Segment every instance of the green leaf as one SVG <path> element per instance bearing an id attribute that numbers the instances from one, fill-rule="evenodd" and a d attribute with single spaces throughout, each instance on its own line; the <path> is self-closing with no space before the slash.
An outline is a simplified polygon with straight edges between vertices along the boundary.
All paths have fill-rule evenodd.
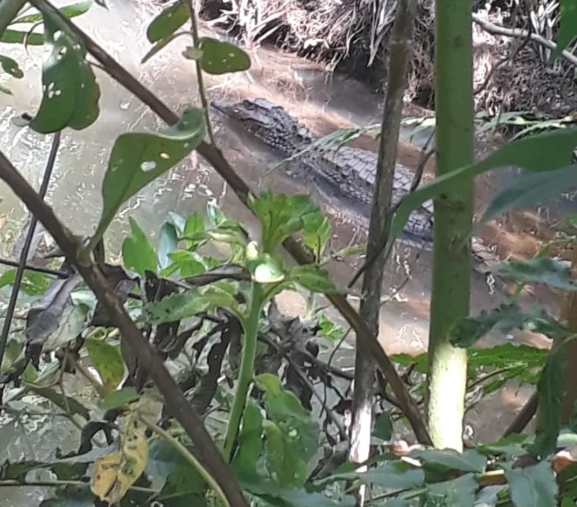
<path id="1" fill-rule="evenodd" d="M 144 187 L 176 164 L 194 150 L 201 142 L 205 132 L 204 112 L 200 109 L 191 108 L 186 110 L 177 124 L 169 128 L 162 133 L 129 133 L 119 136 L 114 144 L 105 176 L 102 189 L 103 201 L 103 213 L 94 237 L 101 238 L 120 206 Z"/>
<path id="2" fill-rule="evenodd" d="M 259 460 L 263 454 L 263 419 L 259 407 L 250 401 L 246 407 L 243 415 L 241 428 L 238 438 L 238 450 L 233 460 L 232 465 L 238 477 L 256 480 L 258 479 L 258 464 Z"/>
<path id="3" fill-rule="evenodd" d="M 564 382 L 566 367 L 566 348 L 562 345 L 558 346 L 554 345 L 543 368 L 537 387 L 539 406 L 539 413 L 534 444 L 531 448 L 531 452 L 538 457 L 548 456 L 555 451 L 561 425 L 560 413 L 562 400 L 565 390 Z"/>
<path id="4" fill-rule="evenodd" d="M 307 465 L 318 449 L 320 431 L 317 423 L 312 419 L 310 414 L 304 409 L 295 395 L 283 388 L 278 377 L 271 374 L 262 374 L 255 379 L 259 388 L 264 391 L 265 409 L 269 420 L 264 426 L 267 437 L 267 466 L 280 485 L 286 484 L 294 486 L 303 485 L 307 477 Z"/>
<path id="5" fill-rule="evenodd" d="M 141 61 L 142 65 L 145 63 L 158 53 L 165 47 L 173 40 L 177 37 L 177 34 L 172 34 L 158 41 L 144 56 Z"/>
<path id="6" fill-rule="evenodd" d="M 158 247 L 158 262 L 160 270 L 164 269 L 172 263 L 169 255 L 177 249 L 178 239 L 178 233 L 175 226 L 169 222 L 165 222 L 162 226 L 159 234 Z"/>
<path id="7" fill-rule="evenodd" d="M 24 270 L 21 286 L 22 291 L 30 295 L 43 295 L 47 290 L 53 278 L 44 274 L 29 270 Z M 15 268 L 7 271 L 0 276 L 0 288 L 5 286 L 14 284 L 17 271 Z"/>
<path id="8" fill-rule="evenodd" d="M 505 476 L 510 488 L 510 493 L 513 504 L 517 507 L 555 507 L 558 488 L 550 462 L 547 460 L 533 466 L 515 468 L 509 467 L 505 468 Z"/>
<path id="9" fill-rule="evenodd" d="M 201 37 L 199 47 L 202 52 L 201 63 L 202 69 L 209 74 L 218 75 L 249 70 L 251 63 L 248 54 L 233 44 L 208 37 Z"/>
<path id="10" fill-rule="evenodd" d="M 122 250 L 123 260 L 126 267 L 142 276 L 145 274 L 145 271 L 157 272 L 157 256 L 148 238 L 135 219 L 129 216 L 129 220 L 131 231 L 131 235 L 125 238 L 122 245 Z"/>
<path id="11" fill-rule="evenodd" d="M 213 311 L 218 307 L 229 308 L 234 305 L 234 296 L 230 293 L 214 285 L 200 288 L 193 288 L 181 293 L 171 295 L 164 298 L 158 302 L 147 304 L 143 309 L 145 316 L 149 322 L 156 324 L 179 321 L 179 320 L 193 316 L 201 312 Z"/>
<path id="12" fill-rule="evenodd" d="M 76 17 L 85 13 L 91 8 L 94 2 L 91 0 L 87 0 L 77 3 L 68 5 L 59 9 L 60 13 L 66 17 L 71 18 Z M 27 23 L 38 23 L 42 21 L 42 14 L 38 13 L 19 17 L 13 21 L 14 24 Z"/>
<path id="13" fill-rule="evenodd" d="M 474 475 L 470 474 L 466 474 L 454 480 L 436 483 L 427 485 L 426 499 L 425 502 L 426 505 L 441 505 L 444 507 L 473 507 L 475 500 L 475 496 L 478 485 L 477 481 Z"/>
<path id="14" fill-rule="evenodd" d="M 577 188 L 577 163 L 554 171 L 531 173 L 522 173 L 514 183 L 499 193 L 489 204 L 479 224 L 484 225 L 503 213 L 510 210 L 526 207 L 541 203 L 557 197 L 565 192 L 569 192 Z"/>
<path id="15" fill-rule="evenodd" d="M 364 473 L 354 474 L 366 484 L 373 484 L 384 488 L 405 489 L 410 489 L 419 487 L 423 485 L 425 480 L 425 474 L 422 469 L 415 468 L 399 460 L 400 461 L 388 461 L 381 464 L 375 468 L 370 469 Z"/>
<path id="16" fill-rule="evenodd" d="M 50 53 L 44 63 L 42 77 L 43 95 L 39 110 L 30 123 L 30 127 L 40 133 L 48 134 L 69 127 L 75 130 L 82 130 L 93 124 L 99 116 L 99 110 L 100 88 L 92 70 L 85 59 L 86 51 L 83 45 L 62 25 L 61 21 L 44 12 L 45 41 Z"/>
<path id="17" fill-rule="evenodd" d="M 90 360 L 98 372 L 102 381 L 103 387 L 108 394 L 113 391 L 119 386 L 123 379 L 125 371 L 125 365 L 121 354 L 118 348 L 101 339 L 87 338 L 85 341 L 85 346 L 89 356 Z"/>
<path id="18" fill-rule="evenodd" d="M 531 259 L 520 261 L 507 261 L 499 263 L 486 271 L 500 277 L 508 278 L 519 284 L 534 283 L 545 284 L 557 289 L 569 291 L 577 291 L 577 283 L 571 279 L 570 269 L 560 262 L 547 257 L 535 257 Z"/>
<path id="19" fill-rule="evenodd" d="M 423 449 L 425 450 L 415 450 L 411 452 L 410 457 L 422 460 L 424 469 L 439 470 L 445 471 L 450 470 L 457 470 L 465 472 L 474 472 L 479 473 L 483 472 L 487 463 L 487 458 L 475 450 L 471 449 L 461 453 L 451 450 Z"/>
<path id="20" fill-rule="evenodd" d="M 303 239 L 306 246 L 312 250 L 317 258 L 320 258 L 327 246 L 331 236 L 331 225 L 329 221 L 319 210 L 319 212 L 306 215 L 303 220 Z"/>
<path id="21" fill-rule="evenodd" d="M 412 211 L 418 208 L 426 201 L 434 198 L 456 185 L 473 177 L 496 167 L 509 166 L 516 166 L 533 171 L 553 171 L 559 168 L 568 166 L 571 162 L 573 150 L 577 143 L 577 130 L 568 128 L 525 138 L 509 143 L 479 163 L 460 168 L 436 178 L 432 183 L 406 195 L 400 202 L 392 221 L 391 230 L 391 238 L 396 238 L 402 231 Z"/>
<path id="22" fill-rule="evenodd" d="M 375 422 L 374 429 L 374 436 L 383 440 L 386 441 L 390 440 L 392 437 L 393 429 L 393 425 L 391 415 L 387 410 L 378 415 Z"/>
<path id="23" fill-rule="evenodd" d="M 170 36 L 190 19 L 190 12 L 185 2 L 178 1 L 164 9 L 162 12 L 157 15 L 149 25 L 147 31 L 147 38 L 152 43 L 157 42 Z"/>
<path id="24" fill-rule="evenodd" d="M 263 191 L 257 199 L 251 198 L 250 205 L 260 221 L 262 230 L 262 248 L 265 253 L 272 254 L 281 243 L 290 235 L 302 229 L 307 216 L 311 214 L 319 212 L 318 207 L 313 204 L 309 196 L 303 195 L 295 195 L 288 197 L 283 194 L 274 194 L 269 191 Z"/>
<path id="25" fill-rule="evenodd" d="M 577 35 L 577 5 L 574 0 L 560 0 L 560 10 L 561 16 L 559 28 L 557 35 L 557 46 L 551 53 L 550 62 L 552 63 L 573 41 Z"/>
<path id="26" fill-rule="evenodd" d="M 98 405 L 102 410 L 106 410 L 123 406 L 139 399 L 141 397 L 136 390 L 132 387 L 127 387 L 120 390 L 112 392 L 105 397 L 98 401 Z"/>
<path id="27" fill-rule="evenodd" d="M 453 346 L 464 348 L 469 348 L 493 329 L 497 329 L 506 335 L 515 329 L 526 330 L 537 333 L 541 333 L 553 339 L 565 337 L 572 333 L 567 327 L 547 314 L 545 310 L 536 306 L 528 308 L 521 308 L 514 304 L 504 304 L 498 308 L 483 312 L 475 317 L 468 317 L 455 324 L 450 334 L 450 341 Z"/>
<path id="28" fill-rule="evenodd" d="M 40 34 L 36 33 L 21 32 L 16 30 L 6 29 L 2 37 L 1 42 L 6 43 L 16 43 L 21 44 L 26 43 L 27 45 L 38 46 L 44 45 L 44 36 Z"/>
<path id="29" fill-rule="evenodd" d="M 62 394 L 49 387 L 44 387 L 32 384 L 26 384 L 26 389 L 31 392 L 50 401 L 66 413 L 81 415 L 84 419 L 88 420 L 90 415 L 89 411 L 85 406 L 75 399 L 71 397 L 62 395 Z"/>
<path id="30" fill-rule="evenodd" d="M 309 265 L 297 266 L 292 269 L 290 273 L 290 279 L 306 288 L 312 292 L 328 294 L 334 294 L 338 292 L 337 288 L 332 281 L 328 272 L 324 269 L 310 263 Z"/>
<path id="31" fill-rule="evenodd" d="M 192 213 L 186 220 L 184 228 L 184 236 L 193 236 L 197 234 L 205 231 L 204 219 L 202 215 L 198 213 Z"/>
<path id="32" fill-rule="evenodd" d="M 181 277 L 186 277 L 198 275 L 206 271 L 206 267 L 202 260 L 201 256 L 194 252 L 180 250 L 171 253 L 169 256 L 172 262 L 171 268 L 173 267 L 180 272 Z"/>
<path id="33" fill-rule="evenodd" d="M 474 507 L 496 507 L 499 500 L 499 495 L 505 488 L 505 486 L 486 486 L 480 490 L 475 499 Z"/>
<path id="34" fill-rule="evenodd" d="M 24 74 L 20 68 L 18 62 L 6 56 L 0 55 L 0 64 L 2 68 L 5 72 L 18 79 L 22 78 Z"/>

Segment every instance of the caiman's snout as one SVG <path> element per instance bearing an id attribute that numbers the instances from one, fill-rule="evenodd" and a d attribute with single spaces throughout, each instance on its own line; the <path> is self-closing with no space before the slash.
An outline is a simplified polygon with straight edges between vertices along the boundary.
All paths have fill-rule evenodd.
<path id="1" fill-rule="evenodd" d="M 211 107 L 224 114 L 225 114 L 229 115 L 230 105 L 229 103 L 224 100 L 220 99 L 216 99 L 210 102 Z"/>

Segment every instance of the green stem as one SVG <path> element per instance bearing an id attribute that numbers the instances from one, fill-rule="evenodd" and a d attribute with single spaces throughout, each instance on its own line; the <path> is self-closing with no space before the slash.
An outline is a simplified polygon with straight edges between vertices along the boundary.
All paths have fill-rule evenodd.
<path id="1" fill-rule="evenodd" d="M 140 420 L 152 431 L 162 437 L 195 469 L 219 498 L 227 507 L 231 507 L 225 495 L 217 482 L 209 472 L 202 465 L 188 449 L 169 433 L 144 416 L 140 416 Z"/>
<path id="2" fill-rule="evenodd" d="M 244 341 L 237 389 L 232 408 L 225 439 L 223 453 L 226 461 L 230 461 L 233 448 L 239 429 L 246 402 L 247 397 L 253 377 L 254 364 L 257 347 L 257 339 L 259 318 L 266 299 L 261 285 L 255 282 L 253 286 L 250 311 L 247 318 L 244 323 Z"/>

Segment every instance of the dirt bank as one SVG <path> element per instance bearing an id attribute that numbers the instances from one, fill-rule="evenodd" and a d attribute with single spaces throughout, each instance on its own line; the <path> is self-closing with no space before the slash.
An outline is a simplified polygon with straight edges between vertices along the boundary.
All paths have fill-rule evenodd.
<path id="1" fill-rule="evenodd" d="M 387 42 L 394 14 L 390 7 L 394 2 L 355 0 L 213 0 L 202 0 L 201 18 L 228 30 L 247 44 L 267 43 L 311 59 L 319 60 L 380 90 L 386 75 Z M 476 106 L 478 111 L 525 111 L 538 112 L 550 117 L 562 117 L 573 113 L 577 108 L 577 84 L 573 78 L 573 66 L 564 60 L 558 60 L 552 67 L 546 64 L 549 54 L 541 45 L 524 39 L 494 35 L 495 27 L 516 28 L 529 27 L 530 12 L 513 16 L 499 0 L 488 2 L 476 2 L 475 14 L 481 22 L 473 25 Z M 406 100 L 428 108 L 434 107 L 433 79 L 434 17 L 431 0 L 418 0 L 418 17 L 416 25 L 414 51 Z M 547 20 L 538 20 L 538 24 L 549 23 L 556 13 L 552 12 Z M 546 38 L 553 36 L 549 33 L 542 33 Z"/>

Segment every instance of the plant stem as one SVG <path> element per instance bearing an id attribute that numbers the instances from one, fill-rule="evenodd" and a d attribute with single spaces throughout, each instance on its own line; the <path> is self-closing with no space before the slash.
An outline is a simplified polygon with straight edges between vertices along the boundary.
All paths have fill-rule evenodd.
<path id="1" fill-rule="evenodd" d="M 206 129 L 211 144 L 215 145 L 215 141 L 210 119 L 208 103 L 205 90 L 202 71 L 201 60 L 197 58 L 195 62 L 199 93 L 201 102 L 205 112 Z M 190 16 L 193 42 L 195 48 L 200 49 L 200 39 L 198 29 L 198 25 L 196 17 L 196 13 L 193 4 L 193 0 L 187 0 L 186 4 L 190 12 Z"/>
<path id="2" fill-rule="evenodd" d="M 1 40 L 6 29 L 12 22 L 24 5 L 26 4 L 26 0 L 2 0 L 0 3 L 0 38 Z"/>
<path id="3" fill-rule="evenodd" d="M 239 429 L 246 402 L 247 397 L 253 377 L 254 364 L 257 346 L 258 328 L 259 319 L 265 300 L 262 286 L 258 282 L 254 282 L 252 292 L 251 305 L 248 317 L 243 323 L 245 332 L 244 337 L 243 350 L 236 393 L 233 404 L 225 438 L 223 451 L 225 460 L 230 461 L 234 445 Z"/>
<path id="4" fill-rule="evenodd" d="M 219 485 L 214 478 L 208 471 L 182 443 L 166 431 L 147 418 L 141 415 L 139 418 L 148 428 L 166 440 L 200 475 L 219 498 L 227 507 L 231 507 L 227 499 Z"/>

